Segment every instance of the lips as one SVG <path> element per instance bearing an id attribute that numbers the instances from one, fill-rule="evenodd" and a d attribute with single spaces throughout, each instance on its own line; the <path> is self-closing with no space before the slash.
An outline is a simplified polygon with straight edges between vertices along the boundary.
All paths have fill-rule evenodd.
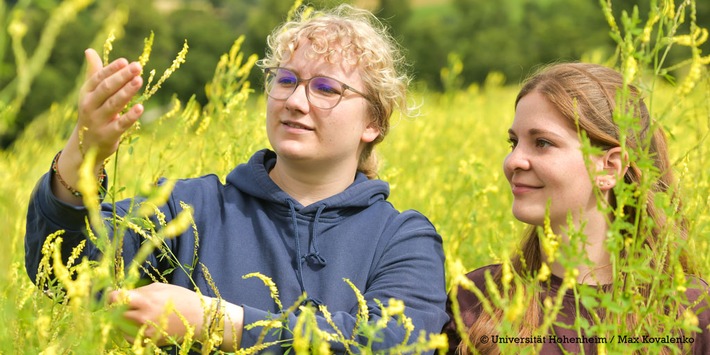
<path id="1" fill-rule="evenodd" d="M 285 127 L 296 130 L 300 130 L 313 131 L 315 130 L 313 128 L 298 122 L 294 121 L 281 121 L 281 122 Z"/>
<path id="2" fill-rule="evenodd" d="M 512 192 L 514 195 L 518 195 L 538 190 L 543 188 L 542 186 L 538 186 L 521 183 L 512 182 L 511 186 Z"/>

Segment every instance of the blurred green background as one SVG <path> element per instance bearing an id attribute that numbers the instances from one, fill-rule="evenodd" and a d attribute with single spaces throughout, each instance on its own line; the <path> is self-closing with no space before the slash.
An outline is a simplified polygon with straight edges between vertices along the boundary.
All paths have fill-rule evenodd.
<path id="1" fill-rule="evenodd" d="M 73 99 L 78 81 L 82 79 L 83 50 L 88 47 L 100 49 L 112 26 L 117 29 L 112 58 L 122 56 L 137 60 L 145 37 L 154 31 L 155 41 L 148 69 L 168 67 L 186 39 L 190 48 L 187 61 L 176 75 L 167 82 L 150 104 L 158 107 L 167 104 L 174 93 L 184 103 L 194 94 L 199 103 L 205 101 L 204 86 L 212 76 L 219 56 L 227 51 L 238 36 L 245 35 L 243 53 L 263 56 L 266 35 L 285 18 L 293 2 L 281 0 L 127 0 L 117 1 L 67 0 L 3 1 L 0 8 L 0 102 L 11 102 L 11 112 L 0 113 L 0 150 L 9 147 L 29 123 L 56 102 Z M 491 72 L 504 84 L 517 84 L 539 64 L 562 60 L 586 60 L 598 62 L 612 56 L 616 45 L 609 35 L 609 30 L 598 0 L 360 0 L 351 3 L 370 9 L 391 28 L 392 34 L 405 48 L 412 72 L 420 89 L 438 91 L 461 89 L 475 83 L 483 83 Z M 632 11 L 636 5 L 643 19 L 653 1 L 631 0 L 616 0 L 612 2 L 616 18 L 623 11 Z M 698 26 L 710 28 L 710 1 L 698 1 L 696 7 Z M 18 78 L 17 62 L 24 60 L 37 71 L 28 77 Z M 667 56 L 672 64 L 675 58 L 688 58 L 688 47 L 675 47 Z M 308 3 L 317 7 L 336 5 L 342 1 L 319 0 Z M 19 58 L 13 49 L 19 44 L 24 48 L 27 58 Z M 258 84 L 259 71 L 253 70 L 251 81 Z M 704 43 L 703 53 L 710 53 L 710 44 Z M 447 68 L 459 68 L 457 72 L 442 72 Z"/>
<path id="2" fill-rule="evenodd" d="M 367 0 L 355 4 L 372 10 L 388 24 L 406 52 L 415 80 L 412 99 L 421 105 L 421 115 L 412 119 L 395 114 L 387 141 L 378 148 L 381 178 L 391 184 L 390 200 L 398 209 L 418 209 L 431 220 L 443 238 L 447 264 L 447 284 L 471 269 L 508 258 L 525 226 L 510 216 L 511 195 L 500 165 L 509 150 L 507 129 L 514 116 L 514 102 L 521 80 L 541 64 L 557 61 L 584 60 L 634 72 L 653 115 L 667 132 L 673 164 L 689 221 L 689 245 L 706 280 L 710 274 L 710 170 L 710 87 L 708 46 L 706 32 L 691 26 L 695 17 L 698 27 L 710 27 L 710 0 L 609 0 L 623 40 L 614 41 L 599 0 Z M 32 283 L 25 272 L 23 246 L 28 198 L 38 178 L 49 170 L 52 157 L 63 146 L 76 121 L 77 91 L 83 80 L 84 48 L 91 47 L 101 52 L 112 29 L 116 37 L 110 57 L 137 60 L 151 31 L 155 33 L 152 55 L 146 67 L 160 77 L 187 40 L 190 48 L 185 62 L 147 104 L 140 131 L 126 140 L 107 168 L 117 200 L 144 193 L 158 177 L 185 178 L 214 173 L 222 177 L 257 150 L 269 145 L 263 128 L 265 99 L 260 90 L 260 73 L 246 56 L 263 54 L 266 35 L 287 16 L 293 0 L 248 0 L 176 1 L 21 0 L 0 2 L 0 234 L 4 242 L 0 265 L 0 353 L 140 353 L 110 337 L 122 328 L 117 314 L 77 306 L 93 297 L 84 285 L 85 297 L 75 297 L 77 307 L 60 307 Z M 240 49 L 245 56 L 215 70 L 220 59 L 240 36 L 246 38 Z M 94 282 L 119 275 L 114 269 L 96 267 L 86 272 Z M 611 335 L 626 333 L 625 324 L 605 324 Z M 619 343 L 607 353 L 627 353 L 638 349 Z M 204 86 L 215 77 L 216 88 L 208 100 Z M 252 73 L 248 83 L 241 81 L 241 69 Z M 621 13 L 631 14 L 638 1 L 636 21 Z M 317 8 L 338 3 L 312 2 Z M 644 28 L 651 28 L 648 42 L 644 40 Z M 670 5 L 651 11 L 652 4 Z M 682 84 L 667 85 L 675 76 Z M 613 62 L 622 58 L 633 66 Z M 658 26 L 647 25 L 656 17 Z"/>

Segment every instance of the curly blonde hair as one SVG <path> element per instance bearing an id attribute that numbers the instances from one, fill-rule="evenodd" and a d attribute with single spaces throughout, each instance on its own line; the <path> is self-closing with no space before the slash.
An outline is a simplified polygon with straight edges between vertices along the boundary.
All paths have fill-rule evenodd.
<path id="1" fill-rule="evenodd" d="M 389 130 L 391 117 L 395 109 L 407 116 L 413 116 L 416 108 L 407 103 L 408 86 L 411 80 L 404 70 L 405 61 L 398 44 L 388 33 L 387 27 L 380 22 L 371 12 L 345 4 L 328 10 L 314 11 L 308 7 L 301 7 L 292 20 L 288 21 L 277 27 L 267 39 L 268 49 L 265 58 L 258 61 L 257 65 L 262 68 L 276 66 L 288 61 L 302 39 L 309 40 L 314 56 L 319 56 L 331 63 L 339 63 L 343 61 L 360 67 L 365 88 L 366 98 L 369 104 L 369 114 L 380 130 L 379 137 L 367 145 L 359 158 L 358 169 L 372 179 L 377 177 L 377 161 L 374 151 L 374 146 L 383 140 Z"/>

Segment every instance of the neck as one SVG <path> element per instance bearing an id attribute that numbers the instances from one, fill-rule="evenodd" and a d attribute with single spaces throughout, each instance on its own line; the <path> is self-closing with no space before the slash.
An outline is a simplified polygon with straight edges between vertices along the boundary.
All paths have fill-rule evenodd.
<path id="1" fill-rule="evenodd" d="M 587 237 L 585 244 L 580 246 L 582 250 L 582 255 L 591 263 L 579 263 L 574 267 L 578 270 L 577 282 L 581 284 L 610 284 L 613 280 L 612 268 L 610 255 L 604 245 L 607 231 L 608 231 L 607 222 L 603 214 L 599 213 L 590 217 L 583 226 L 581 223 L 575 223 L 575 228 L 579 231 L 581 227 L 581 233 Z M 550 263 L 551 273 L 563 279 L 565 275 L 565 268 L 559 262 L 556 257 L 554 262 Z M 565 227 L 560 226 L 554 230 L 555 234 L 561 237 L 561 243 L 570 244 L 569 230 Z M 544 254 L 542 259 L 549 259 Z"/>
<path id="2" fill-rule="evenodd" d="M 302 205 L 307 206 L 313 203 L 327 198 L 337 194 L 343 191 L 352 184 L 357 170 L 356 165 L 352 166 L 332 165 L 327 168 L 321 168 L 313 166 L 302 166 L 302 164 L 291 164 L 282 158 L 277 158 L 277 161 L 273 169 L 269 172 L 269 176 L 281 189 L 287 193 Z"/>

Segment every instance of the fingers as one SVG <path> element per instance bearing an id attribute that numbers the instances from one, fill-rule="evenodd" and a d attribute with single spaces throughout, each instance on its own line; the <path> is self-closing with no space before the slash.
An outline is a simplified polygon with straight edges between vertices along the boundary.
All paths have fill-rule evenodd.
<path id="1" fill-rule="evenodd" d="M 108 303 L 111 305 L 128 305 L 130 309 L 131 304 L 135 297 L 133 297 L 132 292 L 128 290 L 121 289 L 109 292 L 108 297 Z"/>
<path id="2" fill-rule="evenodd" d="M 142 71 L 141 65 L 137 62 L 129 63 L 126 59 L 122 58 L 116 60 L 104 67 L 98 53 L 92 49 L 86 49 L 85 54 L 87 65 L 85 82 L 82 88 L 82 98 L 80 102 L 80 109 L 88 113 L 92 113 L 96 111 L 104 117 L 109 117 L 116 113 L 121 111 L 130 100 L 138 91 L 142 85 L 142 79 L 140 75 Z"/>
<path id="3" fill-rule="evenodd" d="M 85 51 L 85 56 L 87 64 L 86 78 L 87 80 L 95 74 L 101 69 L 103 68 L 103 64 L 97 52 L 93 49 L 90 48 Z"/>
<path id="4" fill-rule="evenodd" d="M 135 342 L 137 334 L 141 334 L 141 339 L 151 339 L 159 345 L 163 345 L 166 343 L 164 337 L 169 336 L 176 332 L 171 326 L 171 323 L 176 322 L 174 319 L 174 310 L 165 308 L 165 304 L 156 301 L 155 295 L 151 295 L 151 289 L 147 286 L 132 290 L 123 290 L 111 291 L 108 295 L 107 302 L 112 305 L 124 305 L 128 308 L 123 310 L 121 314 L 122 318 L 130 324 L 135 325 L 136 329 L 128 328 L 124 329 L 124 338 L 131 343 Z M 184 330 L 177 332 L 177 334 L 184 334 Z M 179 325 L 183 323 L 175 323 Z"/>
<path id="5" fill-rule="evenodd" d="M 123 115 L 118 118 L 117 123 L 121 131 L 125 131 L 129 128 L 139 119 L 143 112 L 144 108 L 142 104 L 138 104 L 133 106 L 130 110 Z"/>
<path id="6" fill-rule="evenodd" d="M 83 139 L 84 147 L 98 147 L 101 158 L 108 156 L 115 150 L 122 134 L 132 126 L 140 117 L 144 110 L 143 105 L 135 105 L 126 112 L 122 112 L 142 87 L 143 81 L 141 76 L 142 68 L 138 62 L 129 63 L 126 59 L 120 58 L 104 66 L 98 53 L 92 49 L 87 49 L 85 53 L 86 65 L 86 79 L 81 89 L 78 105 L 78 127 L 86 127 Z"/>
<path id="7" fill-rule="evenodd" d="M 115 60 L 104 68 L 102 60 L 96 51 L 90 48 L 85 51 L 85 57 L 87 65 L 86 73 L 85 86 L 86 91 L 94 91 L 100 83 L 115 73 L 129 65 L 128 61 L 124 58 L 120 58 Z M 140 66 L 137 62 L 136 65 Z"/>
<path id="8" fill-rule="evenodd" d="M 126 290 L 117 290 L 109 293 L 108 302 L 111 305 L 126 305 L 127 309 L 122 314 L 125 319 L 129 320 L 138 325 L 143 325 L 150 321 L 149 317 L 146 314 L 146 301 L 140 293 Z"/>
<path id="9" fill-rule="evenodd" d="M 90 112 L 95 111 L 101 116 L 106 117 L 119 112 L 128 104 L 133 96 L 138 93 L 142 85 L 142 78 L 140 77 L 141 67 L 138 63 L 128 63 L 124 60 L 120 59 L 101 69 L 90 77 L 84 86 L 85 99 L 82 103 L 84 110 Z"/>
<path id="10" fill-rule="evenodd" d="M 139 292 L 135 290 L 126 290 L 122 289 L 118 290 L 109 292 L 108 303 L 112 305 L 127 305 L 129 310 L 133 310 L 145 308 L 150 302 L 148 298 Z"/>
<path id="11" fill-rule="evenodd" d="M 128 82 L 124 83 L 123 81 L 111 83 L 114 75 L 100 84 L 95 93 L 92 107 L 95 105 L 96 114 L 100 117 L 104 117 L 109 118 L 107 122 L 111 122 L 111 118 L 115 118 L 138 92 L 142 84 L 142 78 L 139 76 L 131 78 Z M 125 126 L 121 125 L 125 130 L 131 125 Z M 133 111 L 133 115 L 135 115 L 136 111 Z M 123 85 L 118 87 L 115 85 Z"/>

